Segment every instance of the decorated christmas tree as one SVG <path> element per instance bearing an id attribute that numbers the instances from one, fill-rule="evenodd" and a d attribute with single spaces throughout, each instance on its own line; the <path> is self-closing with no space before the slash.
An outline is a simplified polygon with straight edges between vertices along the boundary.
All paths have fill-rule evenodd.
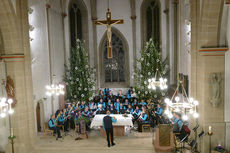
<path id="1" fill-rule="evenodd" d="M 143 51 L 141 51 L 141 57 L 137 61 L 138 66 L 137 67 L 134 74 L 135 84 L 135 91 L 138 97 L 145 100 L 153 99 L 157 100 L 162 98 L 162 97 L 166 96 L 167 90 L 168 89 L 162 90 L 159 88 L 154 89 L 156 90 L 150 89 L 149 88 L 149 81 L 147 80 L 154 78 L 155 75 L 158 68 L 157 76 L 158 80 L 160 76 L 166 79 L 169 71 L 169 68 L 167 64 L 167 58 L 163 60 L 162 59 L 161 51 L 159 45 L 155 44 L 151 38 L 146 44 L 146 45 Z"/>
<path id="2" fill-rule="evenodd" d="M 76 47 L 72 48 L 70 52 L 69 66 L 65 66 L 65 72 L 64 81 L 66 82 L 66 86 L 67 92 L 66 97 L 68 102 L 74 102 L 85 101 L 87 102 L 93 99 L 93 97 L 95 94 L 95 70 L 89 66 L 88 55 L 86 49 L 85 51 L 84 43 L 78 39 L 76 42 Z"/>

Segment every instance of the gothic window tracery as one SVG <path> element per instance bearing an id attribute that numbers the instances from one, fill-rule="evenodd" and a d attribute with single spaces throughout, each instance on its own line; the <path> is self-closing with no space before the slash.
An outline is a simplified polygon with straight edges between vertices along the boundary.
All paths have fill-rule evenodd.
<path id="1" fill-rule="evenodd" d="M 114 32 L 112 35 L 113 57 L 112 59 L 108 59 L 107 56 L 107 41 L 104 42 L 103 47 L 103 53 L 104 67 L 105 83 L 114 82 L 124 82 L 126 81 L 125 70 L 125 49 L 122 41 Z"/>
<path id="2" fill-rule="evenodd" d="M 149 4 L 146 10 L 146 39 L 149 40 L 151 38 L 153 38 L 154 41 L 158 43 L 160 43 L 160 9 L 159 2 L 156 0 L 152 0 Z"/>
<path id="3" fill-rule="evenodd" d="M 71 43 L 71 47 L 75 47 L 76 41 L 76 39 L 78 39 L 82 40 L 82 14 L 79 7 L 78 8 L 77 4 L 73 4 L 69 11 L 70 23 L 70 35 Z"/>

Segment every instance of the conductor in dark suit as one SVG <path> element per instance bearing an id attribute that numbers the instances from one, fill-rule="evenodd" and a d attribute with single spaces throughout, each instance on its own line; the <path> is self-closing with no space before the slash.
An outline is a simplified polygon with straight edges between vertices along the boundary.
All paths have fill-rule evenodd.
<path id="1" fill-rule="evenodd" d="M 115 122 L 118 120 L 114 117 L 112 117 L 110 116 L 110 112 L 108 109 L 106 113 L 107 114 L 103 119 L 103 127 L 106 132 L 107 137 L 108 147 L 110 147 L 110 143 L 113 147 L 115 144 L 113 140 L 113 127 L 112 122 L 116 123 Z"/>

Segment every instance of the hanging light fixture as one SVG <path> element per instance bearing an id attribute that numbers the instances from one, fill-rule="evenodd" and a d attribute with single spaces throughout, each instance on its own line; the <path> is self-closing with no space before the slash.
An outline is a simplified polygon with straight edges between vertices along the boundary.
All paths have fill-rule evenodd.
<path id="1" fill-rule="evenodd" d="M 46 95 L 50 96 L 55 95 L 59 96 L 60 95 L 64 95 L 65 93 L 64 89 L 64 85 L 60 84 L 58 84 L 52 83 L 51 85 L 47 85 L 46 88 L 47 92 L 46 90 Z M 57 76 L 53 75 L 53 81 L 55 81 L 56 77 Z"/>
<path id="2" fill-rule="evenodd" d="M 12 110 L 12 106 L 13 100 L 12 99 L 8 99 L 5 97 L 1 97 L 0 100 L 0 116 L 1 118 L 5 118 L 8 112 L 8 114 L 13 114 L 14 112 L 13 108 Z"/>
<path id="3" fill-rule="evenodd" d="M 170 118 L 174 117 L 172 113 L 175 112 L 180 113 L 182 116 L 182 120 L 186 121 L 187 120 L 189 119 L 189 116 L 193 116 L 194 118 L 198 118 L 199 116 L 199 114 L 197 112 L 197 107 L 199 103 L 198 101 L 190 97 L 190 98 L 188 97 L 184 87 L 183 85 L 183 81 L 179 81 L 178 85 L 171 99 L 167 98 L 165 99 L 166 107 L 165 114 Z M 178 90 L 181 89 L 181 92 Z"/>
<path id="4" fill-rule="evenodd" d="M 163 90 L 167 89 L 168 85 L 167 87 L 167 79 L 162 77 L 160 73 L 159 74 L 159 78 L 158 75 L 158 71 L 159 71 L 157 67 L 156 72 L 154 78 L 152 78 L 148 79 L 149 84 L 148 87 L 150 89 L 156 90 L 157 86 L 158 87 L 162 90 Z"/>

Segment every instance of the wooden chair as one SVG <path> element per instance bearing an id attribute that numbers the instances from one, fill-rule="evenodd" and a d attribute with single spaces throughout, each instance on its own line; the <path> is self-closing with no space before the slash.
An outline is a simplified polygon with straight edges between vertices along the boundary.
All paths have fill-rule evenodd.
<path id="1" fill-rule="evenodd" d="M 145 132 L 145 128 L 149 129 L 150 132 L 152 132 L 152 130 L 150 124 L 143 124 L 142 127 L 142 132 Z"/>
<path id="2" fill-rule="evenodd" d="M 74 120 L 75 128 L 75 132 L 78 132 L 79 128 L 79 125 L 76 124 L 76 120 Z"/>
<path id="3" fill-rule="evenodd" d="M 79 128 L 79 126 L 75 124 L 75 132 L 78 132 Z"/>
<path id="4" fill-rule="evenodd" d="M 50 133 L 51 133 L 51 136 L 53 136 L 54 131 L 49 129 L 48 126 L 48 122 L 45 122 L 43 126 L 44 130 L 44 135 L 46 135 Z"/>

